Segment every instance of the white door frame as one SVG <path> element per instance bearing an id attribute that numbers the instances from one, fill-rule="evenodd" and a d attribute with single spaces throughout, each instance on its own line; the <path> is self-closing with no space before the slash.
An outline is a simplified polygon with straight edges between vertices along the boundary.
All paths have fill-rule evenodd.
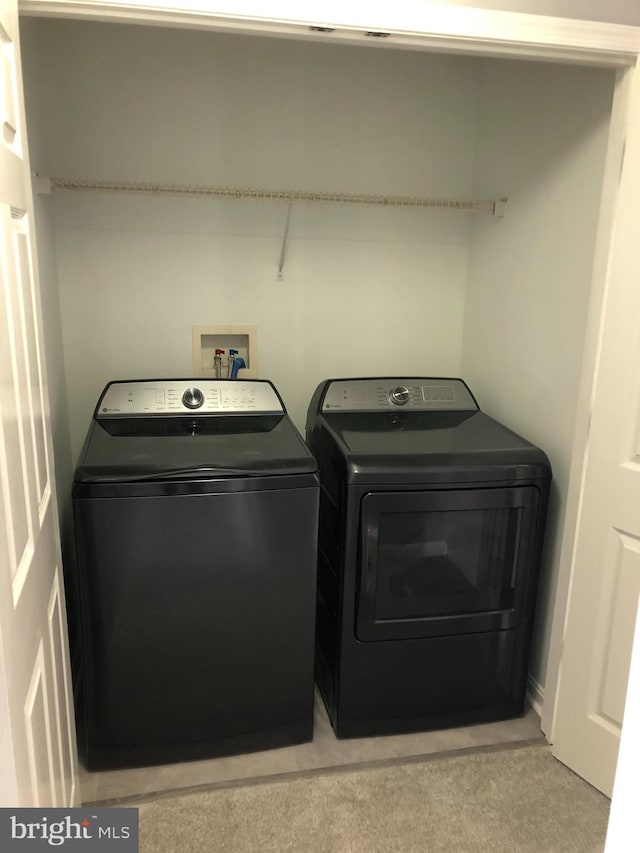
<path id="1" fill-rule="evenodd" d="M 140 0 L 19 0 L 19 13 L 29 15 L 121 21 L 286 37 L 345 42 L 374 43 L 385 47 L 480 53 L 485 55 L 542 58 L 613 65 L 625 64 L 640 52 L 639 28 L 618 24 L 455 6 L 455 0 L 434 3 L 429 0 L 397 0 L 393 3 L 373 0 L 364 7 L 356 0 L 307 0 L 303 5 L 297 0 L 156 0 L 148 3 Z M 310 27 L 330 28 L 330 32 L 311 32 Z M 377 33 L 389 34 L 383 39 L 370 35 Z"/>
<path id="2" fill-rule="evenodd" d="M 118 21 L 323 41 L 371 44 L 379 48 L 436 50 L 442 52 L 472 53 L 495 57 L 504 56 L 597 64 L 612 67 L 632 64 L 640 53 L 640 28 L 626 25 L 447 5 L 445 0 L 432 4 L 434 0 L 397 0 L 392 4 L 378 0 L 364 6 L 356 0 L 308 0 L 303 4 L 296 0 L 138 0 L 19 0 L 20 15 Z M 319 33 L 309 27 L 322 27 L 331 31 Z M 382 32 L 385 38 L 374 37 Z"/>

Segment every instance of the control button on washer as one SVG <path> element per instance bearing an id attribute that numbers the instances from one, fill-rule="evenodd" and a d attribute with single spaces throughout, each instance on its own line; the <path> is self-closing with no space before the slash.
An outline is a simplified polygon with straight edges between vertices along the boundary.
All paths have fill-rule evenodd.
<path id="1" fill-rule="evenodd" d="M 192 409 L 200 408 L 204 401 L 204 397 L 200 389 L 193 387 L 195 388 L 187 388 L 182 396 L 182 401 L 185 407 Z"/>
<path id="2" fill-rule="evenodd" d="M 389 399 L 394 405 L 401 406 L 406 404 L 410 398 L 410 391 L 404 386 L 398 386 L 389 391 Z"/>

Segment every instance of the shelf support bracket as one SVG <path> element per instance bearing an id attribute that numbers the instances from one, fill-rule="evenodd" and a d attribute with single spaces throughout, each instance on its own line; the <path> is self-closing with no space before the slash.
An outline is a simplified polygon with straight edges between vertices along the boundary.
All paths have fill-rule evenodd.
<path id="1" fill-rule="evenodd" d="M 32 183 L 34 192 L 39 195 L 51 194 L 53 189 L 51 180 L 47 177 L 39 175 L 35 172 L 32 177 Z"/>
<path id="2" fill-rule="evenodd" d="M 507 198 L 503 198 L 493 203 L 493 214 L 494 218 L 504 218 L 506 212 Z"/>
<path id="3" fill-rule="evenodd" d="M 283 281 L 284 277 L 284 269 L 286 254 L 290 223 L 293 203 L 291 201 L 288 203 L 283 235 L 281 251 L 278 266 L 277 281 Z"/>

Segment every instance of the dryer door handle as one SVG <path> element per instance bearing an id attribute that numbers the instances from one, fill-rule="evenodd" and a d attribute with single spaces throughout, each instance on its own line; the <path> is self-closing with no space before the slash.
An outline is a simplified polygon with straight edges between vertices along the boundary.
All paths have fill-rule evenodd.
<path id="1" fill-rule="evenodd" d="M 375 577 L 375 573 L 372 556 L 370 554 L 367 559 L 366 566 L 366 579 L 365 590 L 367 595 L 371 595 L 373 593 Z"/>

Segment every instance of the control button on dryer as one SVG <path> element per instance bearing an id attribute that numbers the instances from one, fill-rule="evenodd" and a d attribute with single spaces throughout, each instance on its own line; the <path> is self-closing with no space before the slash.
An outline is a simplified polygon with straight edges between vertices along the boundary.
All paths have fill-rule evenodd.
<path id="1" fill-rule="evenodd" d="M 185 407 L 192 409 L 200 408 L 204 401 L 204 397 L 200 389 L 193 387 L 195 388 L 187 388 L 182 396 L 182 401 Z"/>
<path id="2" fill-rule="evenodd" d="M 401 406 L 406 404 L 410 398 L 410 392 L 405 386 L 398 386 L 389 391 L 389 400 L 395 405 Z"/>

